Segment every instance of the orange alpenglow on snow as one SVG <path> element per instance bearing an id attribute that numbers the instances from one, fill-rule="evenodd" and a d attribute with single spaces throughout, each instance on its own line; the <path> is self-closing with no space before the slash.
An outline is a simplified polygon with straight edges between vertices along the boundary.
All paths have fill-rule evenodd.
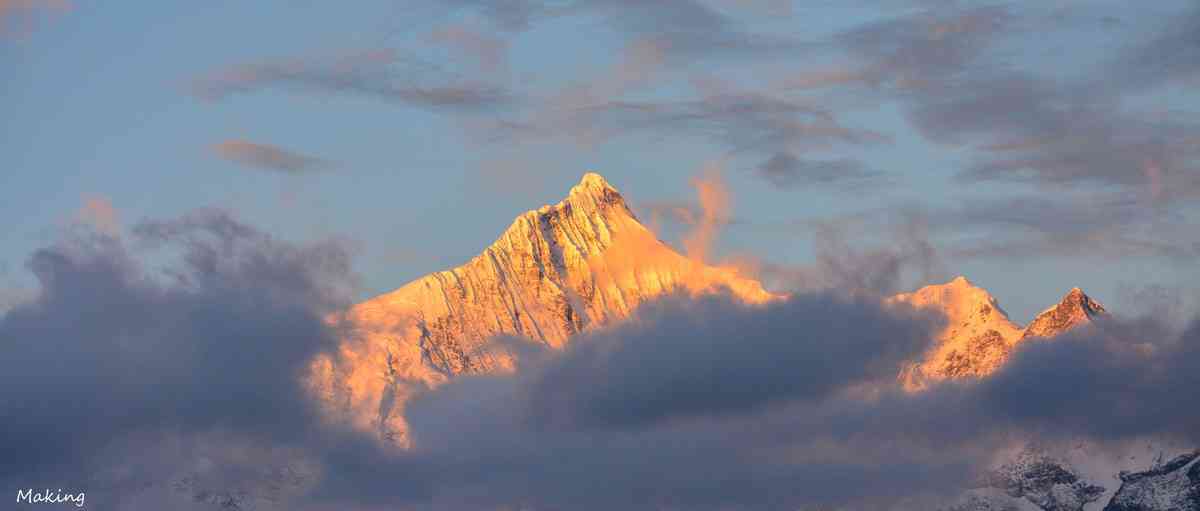
<path id="1" fill-rule="evenodd" d="M 521 214 L 493 244 L 462 266 L 421 277 L 392 292 L 374 297 L 328 320 L 347 333 L 336 355 L 318 357 L 311 366 L 310 387 L 333 420 L 348 420 L 360 429 L 374 431 L 399 446 L 410 446 L 403 412 L 410 393 L 423 386 L 436 386 L 458 375 L 516 371 L 519 357 L 512 345 L 493 340 L 504 335 L 522 336 L 556 349 L 565 346 L 574 334 L 628 318 L 641 303 L 674 292 L 697 295 L 725 290 L 749 304 L 781 299 L 733 265 L 715 265 L 704 262 L 715 233 L 728 217 L 729 199 L 715 172 L 694 181 L 704 213 L 685 240 L 687 256 L 674 250 L 640 223 L 619 192 L 598 174 L 588 172 L 563 201 Z M 959 276 L 949 282 L 894 296 L 887 301 L 937 309 L 948 319 L 930 352 L 901 371 L 899 382 L 913 392 L 941 379 L 986 377 L 1004 364 L 1017 344 L 1036 337 L 1051 337 L 1106 313 L 1103 307 L 1076 288 L 1024 328 L 1015 324 L 987 291 Z"/>
<path id="2" fill-rule="evenodd" d="M 1023 329 L 1010 320 L 1007 314 L 987 291 L 974 285 L 961 275 L 946 284 L 926 286 L 914 292 L 893 296 L 890 300 L 907 303 L 917 307 L 932 307 L 945 313 L 947 324 L 939 334 L 934 346 L 922 361 L 906 367 L 900 374 L 900 379 L 907 390 L 921 390 L 930 382 L 950 378 L 979 377 L 991 374 L 1005 363 L 1016 345 L 1036 337 L 1049 338 L 1086 323 L 1106 313 L 1105 308 L 1075 287 L 1056 305 L 1040 313 Z"/>
<path id="3" fill-rule="evenodd" d="M 352 420 L 360 428 L 372 429 L 404 446 L 407 442 L 402 412 L 410 382 L 434 386 L 458 374 L 514 370 L 518 358 L 510 349 L 487 341 L 500 334 L 524 336 L 555 348 L 562 347 L 573 334 L 628 317 L 641 302 L 673 292 L 706 293 L 725 289 L 749 303 L 762 303 L 773 298 L 757 280 L 741 276 L 736 268 L 705 265 L 702 250 L 692 258 L 676 252 L 640 223 L 619 192 L 598 174 L 588 172 L 563 201 L 521 214 L 495 242 L 462 266 L 431 274 L 357 305 L 334 320 L 349 333 L 336 356 L 319 358 L 313 363 L 311 385 L 331 414 Z M 697 184 L 705 208 L 726 208 L 716 184 Z M 701 229 L 714 229 L 723 214 L 712 209 L 712 222 Z M 704 247 L 712 240 L 711 231 L 695 238 Z"/>

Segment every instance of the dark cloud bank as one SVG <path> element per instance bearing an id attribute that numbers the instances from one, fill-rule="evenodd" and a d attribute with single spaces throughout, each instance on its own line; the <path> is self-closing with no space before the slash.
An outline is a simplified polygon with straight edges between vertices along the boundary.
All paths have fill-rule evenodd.
<path id="1" fill-rule="evenodd" d="M 310 356 L 333 347 L 337 336 L 320 318 L 341 305 L 353 281 L 346 252 L 331 242 L 299 246 L 274 239 L 218 212 L 135 227 L 132 240 L 80 235 L 34 253 L 27 265 L 41 281 L 41 295 L 0 318 L 2 356 L 0 478 L 7 489 L 50 486 L 86 490 L 96 508 L 153 509 L 219 506 L 252 492 L 276 491 L 290 509 L 793 509 L 819 505 L 928 510 L 971 482 L 999 450 L 1020 439 L 1088 439 L 1113 445 L 1150 437 L 1200 444 L 1200 416 L 1192 391 L 1200 382 L 1200 323 L 1172 332 L 1151 319 L 1105 321 L 1053 341 L 1027 343 L 1000 373 L 980 382 L 945 384 L 920 394 L 904 394 L 893 387 L 898 367 L 925 350 L 940 318 L 885 304 L 874 295 L 810 291 L 762 308 L 742 305 L 727 296 L 672 297 L 647 305 L 626 323 L 582 336 L 563 352 L 550 352 L 522 339 L 498 339 L 523 354 L 517 374 L 466 377 L 422 393 L 408 408 L 415 448 L 400 453 L 318 417 L 299 382 Z"/>

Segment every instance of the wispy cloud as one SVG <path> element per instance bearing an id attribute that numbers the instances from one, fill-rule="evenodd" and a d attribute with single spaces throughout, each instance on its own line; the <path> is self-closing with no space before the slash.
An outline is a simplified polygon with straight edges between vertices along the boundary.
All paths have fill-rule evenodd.
<path id="1" fill-rule="evenodd" d="M 1191 227 L 1196 222 L 1198 212 L 1178 204 L 1159 204 L 1151 197 L 1135 189 L 1112 192 L 1060 192 L 1048 195 L 1034 192 L 989 196 L 973 193 L 958 197 L 945 204 L 915 203 L 892 203 L 839 216 L 789 224 L 790 231 L 819 234 L 833 226 L 836 232 L 851 231 L 857 234 L 846 242 L 859 242 L 893 234 L 908 227 L 913 216 L 924 219 L 921 223 L 926 233 L 925 243 L 936 246 L 944 257 L 954 260 L 1005 260 L 1022 257 L 1067 257 L 1106 261 L 1148 258 L 1156 264 L 1189 265 L 1200 253 L 1200 238 Z"/>
<path id="2" fill-rule="evenodd" d="M 212 152 L 222 158 L 237 163 L 254 168 L 291 174 L 302 174 L 328 168 L 329 162 L 270 145 L 255 143 L 243 140 L 228 140 L 211 146 Z"/>
<path id="3" fill-rule="evenodd" d="M 1171 17 L 1153 32 L 1151 37 L 1115 56 L 1107 70 L 1112 78 L 1111 86 L 1130 88 L 1137 90 L 1174 85 L 1180 85 L 1193 88 L 1200 84 L 1200 15 L 1200 6 L 1193 6 L 1188 11 Z"/>
<path id="4" fill-rule="evenodd" d="M 793 50 L 801 46 L 798 41 L 792 38 L 749 31 L 725 12 L 708 3 L 695 0 L 666 0 L 654 2 L 643 2 L 635 0 L 585 0 L 565 3 L 550 1 L 524 0 L 509 0 L 498 2 L 475 0 L 454 0 L 450 2 L 436 2 L 447 6 L 453 11 L 468 11 L 482 16 L 501 28 L 512 31 L 526 30 L 539 22 L 566 16 L 589 17 L 599 20 L 612 30 L 634 40 L 651 40 L 674 58 L 687 61 L 699 57 L 711 58 L 738 54 L 775 52 Z M 761 11 L 760 5 L 726 3 L 725 8 Z M 767 12 L 781 12 L 778 8 Z"/>
<path id="5" fill-rule="evenodd" d="M 802 158 L 790 153 L 780 152 L 773 155 L 755 168 L 755 173 L 780 187 L 832 186 L 848 189 L 855 189 L 880 184 L 886 181 L 886 174 L 880 171 L 869 169 L 862 162 L 847 158 L 824 160 Z"/>
<path id="6" fill-rule="evenodd" d="M 450 25 L 434 31 L 429 36 L 431 42 L 449 47 L 475 60 L 478 67 L 481 72 L 490 74 L 499 73 L 506 70 L 508 66 L 508 57 L 509 43 L 506 39 L 461 25 Z"/>
<path id="7" fill-rule="evenodd" d="M 1030 255 L 1082 257 L 1118 260 L 1139 257 L 1151 257 L 1163 263 L 1188 265 L 1200 255 L 1200 238 L 1191 227 L 1195 222 L 1195 212 L 1148 206 L 1149 198 L 1128 194 L 1062 194 L 1054 198 L 1033 195 L 1001 198 L 975 198 L 930 215 L 938 220 L 937 228 L 954 235 L 959 241 L 945 247 L 947 252 L 959 257 L 986 259 L 1003 259 Z"/>
<path id="8" fill-rule="evenodd" d="M 118 212 L 108 197 L 96 195 L 84 196 L 84 203 L 76 215 L 77 220 L 105 234 L 112 236 L 118 236 L 121 226 Z"/>
<path id="9" fill-rule="evenodd" d="M 600 99 L 589 102 L 569 102 L 540 116 L 518 121 L 503 121 L 491 131 L 513 139 L 571 136 L 580 141 L 593 142 L 639 134 L 655 139 L 688 137 L 717 144 L 726 160 L 742 156 L 756 156 L 766 159 L 775 154 L 824 150 L 837 146 L 866 146 L 891 142 L 886 133 L 844 125 L 832 111 L 807 101 L 759 91 L 732 90 L 720 84 L 700 82 L 696 84 L 700 96 L 695 99 L 647 101 Z"/>
<path id="10" fill-rule="evenodd" d="M 834 47 L 850 56 L 850 61 L 833 68 L 802 72 L 784 83 L 793 89 L 859 86 L 880 98 L 893 98 L 907 107 L 909 121 L 933 142 L 970 146 L 974 151 L 973 162 L 959 174 L 967 181 L 1012 181 L 1042 184 L 1150 187 L 1145 169 L 1149 164 L 1160 170 L 1155 186 L 1180 192 L 1179 187 L 1163 186 L 1161 180 L 1176 181 L 1198 171 L 1196 141 L 1200 136 L 1200 125 L 1186 113 L 1155 112 L 1128 108 L 1122 96 L 1148 84 L 1193 78 L 1200 67 L 1194 37 L 1198 16 L 1194 9 L 1148 40 L 1128 46 L 1111 65 L 1077 79 L 1055 80 L 1009 65 L 996 53 L 999 42 L 1029 29 L 1027 21 L 1007 7 L 982 7 L 965 9 L 928 11 L 851 29 L 833 37 Z"/>
<path id="11" fill-rule="evenodd" d="M 0 0 L 0 36 L 4 36 L 11 30 L 18 34 L 27 33 L 31 28 L 39 11 L 68 11 L 74 6 L 70 0 Z"/>
<path id="12" fill-rule="evenodd" d="M 325 93 L 362 95 L 414 106 L 433 109 L 480 108 L 497 106 L 511 99 L 509 93 L 500 86 L 467 79 L 446 71 L 435 65 L 404 54 L 396 50 L 376 50 L 323 58 L 316 57 L 268 60 L 231 67 L 194 80 L 191 91 L 198 97 L 209 100 L 220 100 L 235 94 L 249 93 L 268 88 L 278 88 Z"/>

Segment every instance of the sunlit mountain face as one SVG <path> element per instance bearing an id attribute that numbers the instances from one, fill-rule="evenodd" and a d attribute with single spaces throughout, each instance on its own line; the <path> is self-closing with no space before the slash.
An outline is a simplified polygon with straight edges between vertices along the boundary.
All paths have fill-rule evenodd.
<path id="1" fill-rule="evenodd" d="M 314 362 L 312 384 L 331 415 L 350 417 L 363 431 L 373 431 L 402 445 L 408 445 L 403 413 L 404 401 L 420 387 L 434 386 L 461 375 L 514 371 L 520 364 L 512 346 L 491 342 L 498 336 L 519 336 L 554 349 L 563 349 L 575 334 L 625 320 L 644 302 L 679 292 L 693 296 L 724 291 L 749 305 L 787 298 L 767 291 L 758 281 L 733 266 L 714 266 L 675 251 L 640 223 L 620 193 L 597 173 L 587 173 L 562 202 L 523 213 L 491 246 L 462 266 L 428 275 L 329 318 L 352 333 L 341 345 L 339 355 L 321 357 Z M 946 284 L 932 285 L 886 299 L 944 315 L 946 323 L 929 353 L 905 368 L 899 378 L 907 389 L 918 390 L 928 381 L 950 378 L 983 377 L 999 369 L 1017 344 L 1033 337 L 1051 338 L 1104 313 L 1105 309 L 1076 287 L 1060 303 L 1041 313 L 1025 328 L 1018 327 L 987 291 L 958 276 Z"/>
<path id="2" fill-rule="evenodd" d="M 889 299 L 936 310 L 945 315 L 948 324 L 938 335 L 938 344 L 924 360 L 906 369 L 902 376 L 907 388 L 916 389 L 923 385 L 923 380 L 985 376 L 999 369 L 1018 343 L 1035 338 L 1053 338 L 1106 313 L 1105 309 L 1077 288 L 1073 288 L 1059 303 L 1040 313 L 1024 328 L 1019 327 L 1010 320 L 1007 314 L 987 291 L 972 284 L 964 277 L 960 276 L 945 284 L 926 286 L 912 293 L 902 293 Z"/>
<path id="3" fill-rule="evenodd" d="M 1196 0 L 1114 1 L 479 0 L 180 2 L 0 1 L 0 330 L 0 510 L 262 511 L 1200 511 L 1200 93 L 1200 4 Z"/>
<path id="4" fill-rule="evenodd" d="M 512 348 L 489 342 L 498 335 L 520 336 L 559 350 L 577 333 L 626 319 L 643 302 L 674 293 L 699 294 L 726 291 L 748 303 L 761 303 L 776 298 L 752 278 L 741 275 L 734 266 L 714 266 L 675 251 L 639 222 L 621 194 L 598 174 L 588 172 L 563 201 L 523 213 L 491 246 L 462 266 L 424 276 L 392 292 L 368 300 L 331 319 L 354 332 L 341 347 L 342 355 L 321 358 L 314 363 L 314 384 L 333 414 L 349 414 L 361 428 L 378 430 L 383 436 L 407 444 L 402 409 L 413 382 L 434 386 L 456 376 L 514 370 L 518 364 Z"/>

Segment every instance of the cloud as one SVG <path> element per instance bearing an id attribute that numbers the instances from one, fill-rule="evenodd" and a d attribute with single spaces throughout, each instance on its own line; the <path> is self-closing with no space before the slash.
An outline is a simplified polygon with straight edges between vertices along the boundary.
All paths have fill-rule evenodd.
<path id="1" fill-rule="evenodd" d="M 1200 325 L 1194 321 L 1184 332 L 1172 332 L 1152 318 L 1104 320 L 1100 324 L 1075 330 L 1048 341 L 1034 341 L 1017 346 L 1012 359 L 995 374 L 977 382 L 947 382 L 928 392 L 909 395 L 890 394 L 868 405 L 844 402 L 808 410 L 810 414 L 789 424 L 797 436 L 833 430 L 848 438 L 881 440 L 905 438 L 915 443 L 942 444 L 948 449 L 995 435 L 1011 435 L 1020 438 L 1062 442 L 1074 439 L 1115 442 L 1141 438 L 1175 439 L 1194 446 L 1200 439 L 1195 428 L 1200 418 L 1196 411 L 1182 404 L 1175 390 L 1195 383 L 1200 356 L 1196 348 Z"/>
<path id="2" fill-rule="evenodd" d="M 882 182 L 885 175 L 881 172 L 868 169 L 862 162 L 847 158 L 826 160 L 803 159 L 791 153 L 781 152 L 773 155 L 755 168 L 755 174 L 780 187 L 801 187 L 833 185 L 849 188 L 868 186 Z"/>
<path id="3" fill-rule="evenodd" d="M 455 0 L 442 3 L 454 10 L 472 11 L 491 21 L 500 28 L 512 31 L 522 31 L 531 28 L 536 22 L 568 16 L 597 18 L 611 29 L 633 40 L 651 40 L 675 58 L 687 60 L 702 56 L 709 58 L 718 57 L 722 54 L 731 55 L 788 51 L 802 47 L 795 39 L 747 31 L 731 16 L 707 3 L 694 0 L 667 0 L 656 2 L 641 2 L 634 0 L 589 0 L 565 3 L 545 1 L 513 0 L 497 2 L 473 0 Z M 755 14 L 755 6 L 725 5 Z"/>
<path id="4" fill-rule="evenodd" d="M 11 25 L 17 27 L 17 33 L 22 34 L 28 33 L 32 27 L 36 12 L 41 11 L 67 11 L 73 8 L 73 4 L 67 0 L 0 0 L 0 34 L 7 33 Z"/>
<path id="5" fill-rule="evenodd" d="M 32 299 L 35 295 L 32 290 L 19 287 L 4 285 L 0 285 L 0 316 L 15 307 Z"/>
<path id="6" fill-rule="evenodd" d="M 476 60 L 479 70 L 484 73 L 493 74 L 507 70 L 507 54 L 509 47 L 508 41 L 502 38 L 480 32 L 461 25 L 451 25 L 434 31 L 430 35 L 431 42 L 447 46 Z"/>
<path id="7" fill-rule="evenodd" d="M 646 133 L 653 140 L 686 137 L 710 141 L 723 148 L 722 158 L 727 159 L 745 154 L 755 155 L 829 148 L 836 145 L 870 145 L 890 142 L 890 136 L 868 129 L 857 129 L 843 125 L 831 111 L 805 101 L 762 92 L 735 90 L 719 84 L 695 83 L 701 97 L 681 100 L 637 101 L 612 99 L 568 104 L 548 115 L 525 120 L 509 121 L 493 130 L 514 138 L 573 136 L 578 140 L 595 141 Z"/>
<path id="8" fill-rule="evenodd" d="M 9 432 L 0 442 L 0 485 L 21 486 L 32 480 L 89 490 L 89 502 L 130 509 L 180 507 L 184 504 L 275 502 L 297 509 L 360 508 L 488 509 L 508 507 L 594 509 L 788 509 L 818 505 L 881 509 L 931 509 L 948 501 L 1016 440 L 1087 440 L 1117 444 L 1151 436 L 1199 443 L 1200 416 L 1188 402 L 1200 376 L 1200 322 L 1175 331 L 1151 318 L 1102 320 L 1054 340 L 1021 344 L 1009 364 L 987 380 L 938 383 L 922 394 L 898 390 L 894 378 L 903 363 L 926 350 L 939 318 L 883 302 L 878 294 L 853 290 L 802 291 L 763 306 L 749 306 L 728 295 L 672 296 L 643 306 L 629 321 L 583 334 L 559 352 L 522 339 L 501 339 L 521 354 L 517 373 L 467 376 L 422 392 L 406 407 L 413 447 L 400 452 L 336 427 L 316 414 L 299 378 L 312 356 L 334 347 L 339 334 L 320 318 L 346 304 L 350 277 L 346 252 L 336 244 L 295 245 L 274 239 L 219 212 L 201 212 L 174 220 L 144 223 L 131 229 L 128 241 L 101 235 L 76 237 L 34 253 L 28 265 L 41 284 L 39 296 L 0 317 L 0 349 L 10 368 L 0 376 L 0 405 Z M 869 259 L 838 261 L 845 267 L 876 264 Z"/>
<path id="9" fill-rule="evenodd" d="M 323 160 L 307 156 L 274 146 L 241 140 L 228 140 L 214 145 L 210 148 L 217 156 L 230 161 L 251 167 L 295 175 L 307 173 L 325 168 L 330 164 Z"/>
<path id="10" fill-rule="evenodd" d="M 435 65 L 402 54 L 395 50 L 376 50 L 348 54 L 330 58 L 305 58 L 268 60 L 231 67 L 193 81 L 192 91 L 197 97 L 208 100 L 221 100 L 236 94 L 249 93 L 269 88 L 282 88 L 304 91 L 365 96 L 427 109 L 473 109 L 494 107 L 505 103 L 511 99 L 507 91 L 495 85 L 465 79 L 448 72 Z"/>
<path id="11" fill-rule="evenodd" d="M 963 87 L 926 98 L 911 112 L 913 123 L 930 139 L 948 143 L 973 143 L 980 151 L 974 163 L 960 173 L 960 178 L 969 181 L 1007 181 L 1070 185 L 1114 185 L 1133 188 L 1149 188 L 1156 196 L 1172 189 L 1171 183 L 1183 185 L 1176 193 L 1195 194 L 1194 177 L 1200 151 L 1192 144 L 1200 135 L 1200 125 L 1184 116 L 1178 118 L 1123 110 L 1115 99 L 1090 96 L 1087 90 L 1069 90 L 1019 74 L 992 76 L 980 75 L 965 81 Z M 1151 177 L 1146 171 L 1148 164 L 1155 167 L 1157 174 Z"/>
<path id="12" fill-rule="evenodd" d="M 158 481 L 196 463 L 197 457 L 169 456 L 170 449 L 201 442 L 205 436 L 226 433 L 240 442 L 274 445 L 296 444 L 316 423 L 312 405 L 297 380 L 311 356 L 336 345 L 336 334 L 324 325 L 321 315 L 347 303 L 348 258 L 339 246 L 329 243 L 299 246 L 278 241 L 219 212 L 202 212 L 175 221 L 143 223 L 132 230 L 137 252 L 126 242 L 103 233 L 77 234 L 32 254 L 27 266 L 41 284 L 35 299 L 18 304 L 0 318 L 0 352 L 11 365 L 0 377 L 0 415 L 6 417 L 6 435 L 0 441 L 0 483 L 7 487 L 35 482 L 99 490 Z M 137 255 L 144 249 L 165 265 L 159 272 Z M 142 469 L 137 459 L 156 460 Z"/>
<path id="13" fill-rule="evenodd" d="M 1032 254 L 1118 259 L 1132 257 L 1153 257 L 1169 263 L 1186 264 L 1200 253 L 1200 238 L 1191 232 L 1192 212 L 1152 206 L 1151 198 L 1132 193 L 1063 193 L 1053 197 L 1037 195 L 1020 195 L 994 198 L 974 197 L 960 201 L 957 205 L 929 212 L 930 218 L 936 219 L 934 229 L 956 236 L 960 241 L 945 248 L 948 253 L 971 258 L 998 258 L 1019 257 Z M 985 238 L 975 233 L 987 233 Z"/>
<path id="14" fill-rule="evenodd" d="M 681 240 L 688 258 L 702 263 L 708 260 L 712 246 L 719 232 L 730 220 L 731 211 L 729 191 L 720 174 L 719 165 L 714 164 L 706 166 L 703 174 L 693 177 L 690 184 L 696 189 L 700 215 L 696 216 L 691 231 Z"/>
<path id="15" fill-rule="evenodd" d="M 524 359 L 516 375 L 463 377 L 419 397 L 407 407 L 415 449 L 404 455 L 413 465 L 429 467 L 436 509 L 485 508 L 522 505 L 538 508 L 568 505 L 576 509 L 655 509 L 675 506 L 690 509 L 752 508 L 785 509 L 799 504 L 856 500 L 867 484 L 882 498 L 959 479 L 949 464 L 936 467 L 902 467 L 822 454 L 809 459 L 776 457 L 758 442 L 759 412 L 791 402 L 821 402 L 854 387 L 892 381 L 902 360 L 924 351 L 937 324 L 935 318 L 883 305 L 878 299 L 812 292 L 761 308 L 744 305 L 730 296 L 672 297 L 640 309 L 629 322 L 580 337 L 565 350 Z"/>
<path id="16" fill-rule="evenodd" d="M 831 98 L 847 96 L 884 105 L 899 104 L 910 123 L 927 141 L 964 150 L 965 162 L 956 171 L 956 186 L 975 186 L 982 183 L 1019 184 L 1021 193 L 952 199 L 950 205 L 927 203 L 918 207 L 935 220 L 930 228 L 955 240 L 945 248 L 945 255 L 970 258 L 1007 258 L 1031 255 L 1109 257 L 1110 258 L 1150 256 L 1177 263 L 1194 256 L 1200 241 L 1185 228 L 1196 214 L 1192 199 L 1200 194 L 1200 124 L 1191 112 L 1152 109 L 1137 97 L 1160 84 L 1166 87 L 1185 83 L 1194 76 L 1189 63 L 1196 9 L 1187 9 L 1157 31 L 1137 33 L 1113 57 L 1077 72 L 1052 78 L 1012 58 L 1014 40 L 1032 32 L 1055 28 L 1068 22 L 1055 12 L 1055 27 L 1046 27 L 1037 12 L 1010 6 L 961 8 L 947 5 L 844 30 L 829 39 L 829 50 L 845 59 L 793 75 L 781 87 Z M 774 167 L 760 166 L 760 176 L 772 168 L 787 168 L 788 158 L 776 158 Z M 866 213 L 886 216 L 888 207 Z"/>
<path id="17" fill-rule="evenodd" d="M 725 297 L 705 297 L 698 300 L 660 303 L 639 310 L 634 320 L 578 339 L 550 364 L 530 371 L 530 398 L 535 424 L 551 427 L 564 423 L 576 428 L 645 426 L 664 419 L 744 413 L 783 401 L 825 398 L 837 388 L 853 383 L 892 381 L 900 364 L 926 351 L 937 325 L 936 318 L 918 315 L 915 311 L 890 309 L 871 299 L 813 293 L 799 295 L 761 307 L 740 304 Z"/>
<path id="18" fill-rule="evenodd" d="M 880 208 L 826 218 L 804 219 L 776 224 L 743 223 L 748 228 L 763 230 L 773 236 L 804 234 L 811 235 L 813 262 L 800 264 L 781 264 L 763 259 L 745 261 L 769 289 L 810 292 L 832 289 L 881 295 L 889 295 L 949 279 L 944 252 L 936 237 L 944 227 L 941 219 L 933 217 L 940 212 L 918 206 L 892 204 Z"/>
<path id="19" fill-rule="evenodd" d="M 926 332 L 929 324 L 884 310 L 870 300 L 812 292 L 762 309 L 745 308 L 726 298 L 659 302 L 641 310 L 630 323 L 581 337 L 565 351 L 523 361 L 522 370 L 514 375 L 465 377 L 435 389 L 408 406 L 415 450 L 400 457 L 415 466 L 427 466 L 434 509 L 484 508 L 505 506 L 652 509 L 671 506 L 692 509 L 783 509 L 820 505 L 886 509 L 930 509 L 945 504 L 1016 441 L 1089 441 L 1112 445 L 1150 437 L 1195 443 L 1199 415 L 1186 404 L 1200 364 L 1197 323 L 1181 334 L 1165 330 L 1153 320 L 1111 320 L 1050 341 L 1036 341 L 1020 346 L 1009 365 L 988 380 L 943 383 L 922 394 L 905 393 L 890 383 L 897 360 L 923 342 L 906 333 Z"/>
<path id="20" fill-rule="evenodd" d="M 855 260 L 865 254 L 852 248 L 853 243 L 892 236 L 892 247 L 881 250 L 878 261 L 894 260 L 901 252 L 913 257 L 912 262 L 928 260 L 918 254 L 935 254 L 949 261 L 982 260 L 1002 260 L 1031 257 L 1065 257 L 1113 261 L 1131 258 L 1152 258 L 1156 264 L 1188 265 L 1200 252 L 1200 237 L 1192 232 L 1197 212 L 1181 203 L 1163 204 L 1138 191 L 1119 190 L 1103 192 L 1082 191 L 1047 194 L 1026 192 L 1000 195 L 965 194 L 941 204 L 906 202 L 891 203 L 838 216 L 790 223 L 782 227 L 786 233 L 812 232 L 818 241 L 818 247 L 840 246 L 828 261 Z M 842 274 L 834 265 L 819 265 L 821 270 L 768 266 L 774 276 L 790 282 L 811 282 Z M 896 236 L 905 232 L 921 233 L 916 236 Z M 879 275 L 888 275 L 894 272 L 884 271 Z"/>
<path id="21" fill-rule="evenodd" d="M 1123 50 L 1112 64 L 1077 78 L 1054 80 L 1010 65 L 997 53 L 1002 42 L 1033 28 L 1012 8 L 992 6 L 929 11 L 882 21 L 844 31 L 833 38 L 832 46 L 849 56 L 849 63 L 797 74 L 784 83 L 790 89 L 826 89 L 841 86 L 895 99 L 907 108 L 910 122 L 930 141 L 972 147 L 974 161 L 958 175 L 966 182 L 1009 181 L 1039 184 L 1144 187 L 1170 191 L 1182 186 L 1188 194 L 1195 193 L 1194 180 L 1199 154 L 1194 143 L 1200 135 L 1200 125 L 1186 113 L 1154 112 L 1129 108 L 1123 98 L 1150 83 L 1164 83 L 1193 76 L 1197 65 L 1193 65 L 1195 12 L 1185 13 L 1162 32 Z"/>
<path id="22" fill-rule="evenodd" d="M 1200 7 L 1192 6 L 1189 10 L 1169 19 L 1164 25 L 1153 31 L 1150 38 L 1127 49 L 1113 58 L 1108 70 L 1114 79 L 1112 85 L 1123 88 L 1139 90 L 1170 85 L 1195 86 L 1200 78 L 1200 14 Z"/>
<path id="23" fill-rule="evenodd" d="M 100 232 L 112 237 L 119 236 L 121 225 L 118 213 L 109 198 L 102 196 L 85 196 L 83 205 L 76 216 L 78 221 L 87 225 Z"/>

